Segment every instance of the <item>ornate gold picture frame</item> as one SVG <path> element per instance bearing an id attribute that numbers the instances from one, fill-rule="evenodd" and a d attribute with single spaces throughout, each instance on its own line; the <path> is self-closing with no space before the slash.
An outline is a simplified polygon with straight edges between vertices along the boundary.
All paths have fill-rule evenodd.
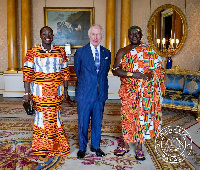
<path id="1" fill-rule="evenodd" d="M 66 44 L 71 44 L 72 49 L 73 48 L 80 48 L 80 47 L 89 43 L 88 32 L 88 30 L 93 23 L 94 25 L 94 7 L 81 7 L 77 8 L 69 7 L 65 8 L 61 7 L 44 7 L 44 25 L 46 25 L 52 28 L 54 33 L 54 37 L 53 44 L 63 46 Z"/>

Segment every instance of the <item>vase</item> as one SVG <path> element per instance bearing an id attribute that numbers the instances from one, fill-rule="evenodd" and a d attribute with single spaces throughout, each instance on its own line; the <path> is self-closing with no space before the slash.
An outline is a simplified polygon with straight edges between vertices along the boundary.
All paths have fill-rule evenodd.
<path id="1" fill-rule="evenodd" d="M 166 69 L 171 69 L 172 67 L 172 61 L 171 57 L 168 57 L 167 60 Z"/>

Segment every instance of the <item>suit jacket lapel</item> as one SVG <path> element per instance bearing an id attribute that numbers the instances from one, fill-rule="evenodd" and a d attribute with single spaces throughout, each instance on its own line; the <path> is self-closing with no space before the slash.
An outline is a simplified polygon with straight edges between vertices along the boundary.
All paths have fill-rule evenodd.
<path id="1" fill-rule="evenodd" d="M 103 47 L 101 45 L 100 47 L 100 71 L 99 71 L 100 73 L 103 68 L 104 68 L 105 64 L 104 65 L 105 59 L 105 52 Z"/>
<path id="2" fill-rule="evenodd" d="M 96 72 L 96 68 L 94 59 L 90 45 L 91 44 L 87 44 L 86 49 L 86 56 L 88 59 L 87 60 L 89 69 L 90 67 L 91 69 L 92 70 Z"/>

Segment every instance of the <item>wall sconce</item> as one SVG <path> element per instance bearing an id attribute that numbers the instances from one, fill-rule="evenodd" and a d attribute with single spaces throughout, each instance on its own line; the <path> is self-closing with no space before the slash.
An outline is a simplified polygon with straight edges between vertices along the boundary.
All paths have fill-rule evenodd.
<path id="1" fill-rule="evenodd" d="M 162 40 L 163 48 L 165 45 L 165 38 L 163 38 Z"/>
<path id="2" fill-rule="evenodd" d="M 174 48 L 174 39 L 171 39 L 170 43 L 172 48 Z"/>
<path id="3" fill-rule="evenodd" d="M 159 48 L 160 40 L 160 39 L 157 39 L 157 45 Z"/>
<path id="4" fill-rule="evenodd" d="M 171 57 L 176 50 L 177 47 L 179 43 L 179 39 L 176 39 L 176 43 L 174 48 L 175 39 L 170 39 L 170 45 L 167 51 L 168 55 L 169 53 L 170 55 L 167 59 L 166 69 L 171 69 L 172 67 L 172 58 Z"/>

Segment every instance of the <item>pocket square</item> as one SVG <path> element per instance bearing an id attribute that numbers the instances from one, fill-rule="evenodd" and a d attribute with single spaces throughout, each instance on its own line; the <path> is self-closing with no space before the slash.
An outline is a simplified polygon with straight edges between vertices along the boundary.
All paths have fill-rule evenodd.
<path id="1" fill-rule="evenodd" d="M 104 58 L 107 59 L 108 59 L 108 57 Z"/>

